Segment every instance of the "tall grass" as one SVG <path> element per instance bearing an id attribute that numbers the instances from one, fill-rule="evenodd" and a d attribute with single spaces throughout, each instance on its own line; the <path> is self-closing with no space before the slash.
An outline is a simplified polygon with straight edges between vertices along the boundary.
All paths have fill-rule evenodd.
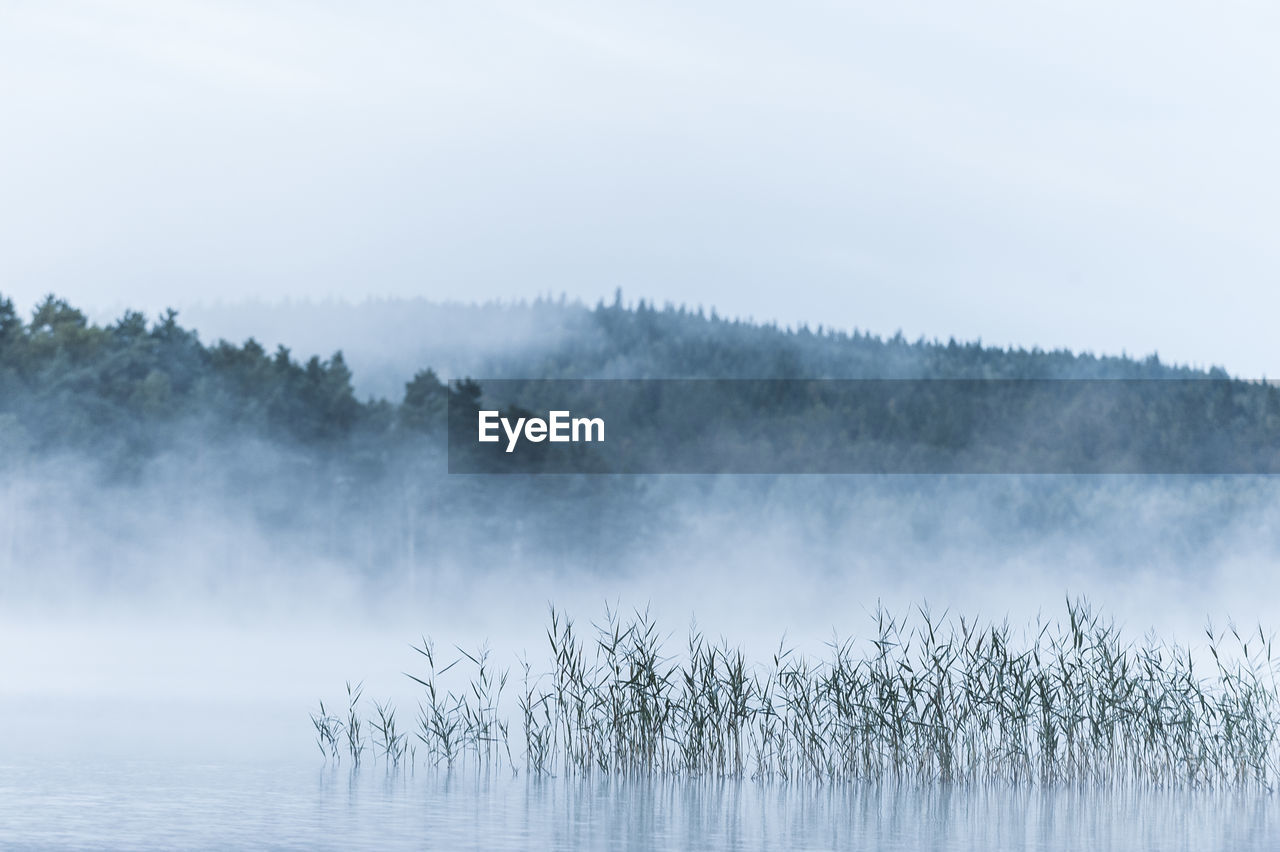
<path id="1" fill-rule="evenodd" d="M 423 690 L 413 735 L 430 765 L 510 766 L 536 775 L 606 773 L 825 780 L 999 781 L 1019 784 L 1075 782 L 1213 786 L 1248 784 L 1270 787 L 1276 780 L 1280 706 L 1270 636 L 1207 629 L 1204 654 L 1151 637 L 1128 642 L 1114 625 L 1081 601 L 1068 603 L 1064 622 L 1036 622 L 1024 629 L 935 615 L 922 606 L 907 619 L 876 609 L 872 634 L 865 641 L 832 641 L 817 658 L 779 647 L 770 659 L 752 664 L 741 650 L 692 630 L 673 652 L 647 612 L 622 620 L 611 610 L 585 634 L 564 614 L 552 608 L 546 633 L 549 656 L 543 668 L 523 660 L 514 709 L 522 731 L 523 758 L 513 758 L 509 724 L 501 704 L 509 672 L 495 667 L 486 648 L 441 665 L 429 639 L 414 648 L 427 665 L 410 678 Z M 312 718 L 322 754 L 335 761 L 345 753 L 357 763 L 366 750 L 396 766 L 417 759 L 395 727 L 395 708 L 377 703 L 371 724 L 359 721 L 360 687 L 349 687 L 345 720 L 321 708 Z M 442 690 L 447 673 L 459 664 L 467 668 L 458 691 Z"/>

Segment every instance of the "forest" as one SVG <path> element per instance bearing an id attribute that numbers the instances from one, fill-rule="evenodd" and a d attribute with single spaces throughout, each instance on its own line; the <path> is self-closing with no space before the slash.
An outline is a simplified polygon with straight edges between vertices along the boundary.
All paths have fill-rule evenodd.
<path id="1" fill-rule="evenodd" d="M 215 443 L 249 437 L 286 446 L 303 454 L 368 462 L 442 431 L 450 398 L 464 407 L 480 401 L 486 389 L 461 375 L 447 385 L 427 363 L 405 384 L 400 399 L 358 399 L 342 352 L 300 361 L 284 345 L 269 353 L 257 341 L 205 343 L 170 310 L 152 322 L 133 310 L 107 326 L 90 323 L 83 312 L 51 294 L 23 321 L 10 300 L 0 297 L 0 439 L 10 463 L 24 454 L 86 453 L 98 460 L 107 476 L 122 476 L 189 439 Z M 508 406 L 522 394 L 518 380 L 611 378 L 616 379 L 1216 379 L 1229 385 L 1229 403 L 1215 409 L 1209 425 L 1221 431 L 1274 424 L 1278 397 L 1269 384 L 1230 381 L 1226 372 L 1167 365 L 1154 356 L 1142 359 L 989 347 L 824 330 L 788 329 L 721 318 L 672 306 L 659 310 L 643 301 L 626 308 L 620 298 L 611 305 L 586 306 L 545 301 L 519 306 L 496 305 L 477 308 L 479 315 L 524 311 L 562 330 L 541 353 L 495 358 L 485 367 L 509 398 L 487 399 L 488 405 Z M 975 384 L 942 385 L 917 413 L 932 424 L 946 423 Z M 1181 425 L 1178 417 L 1161 417 L 1161 433 L 1150 438 L 1165 447 Z M 917 443 L 931 440 L 922 433 L 904 436 Z M 761 399 L 757 406 L 777 405 L 777 399 Z M 820 412 L 800 410 L 796 415 L 818 417 Z"/>
<path id="2" fill-rule="evenodd" d="M 1219 368 L 1203 370 L 1146 359 L 996 347 L 747 322 L 675 306 L 551 301 L 467 307 L 471 321 L 508 322 L 514 313 L 548 330 L 546 345 L 477 362 L 479 381 L 419 365 L 398 398 L 358 397 L 343 353 L 299 359 L 284 345 L 270 352 L 254 340 L 205 342 L 171 310 L 151 321 L 134 310 L 103 326 L 66 301 L 50 295 L 24 320 L 9 299 L 0 298 L 0 469 L 10 472 L 85 470 L 95 487 L 118 491 L 158 483 L 208 499 L 218 493 L 273 530 L 360 530 L 360 536 L 329 533 L 333 550 L 370 566 L 444 550 L 465 518 L 468 539 L 483 538 L 501 559 L 520 537 L 589 557 L 677 522 L 677 495 L 705 495 L 715 484 L 701 477 L 675 482 L 649 476 L 611 476 L 499 477 L 447 476 L 446 435 L 450 417 L 461 417 L 470 436 L 480 406 L 518 415 L 539 404 L 542 380 L 625 379 L 720 380 L 697 385 L 702 406 L 732 410 L 741 423 L 785 405 L 790 426 L 784 440 L 745 433 L 719 437 L 736 452 L 711 469 L 702 453 L 673 471 L 739 470 L 742 460 L 779 459 L 794 468 L 758 465 L 749 472 L 872 470 L 881 458 L 939 473 L 983 471 L 992 451 L 1005 462 L 1052 450 L 1050 472 L 1109 472 L 1117 459 L 1138 462 L 1115 470 L 1222 474 L 1271 471 L 1280 429 L 1280 398 L 1271 384 L 1233 380 Z M 568 467 L 544 452 L 514 453 L 497 468 L 481 457 L 467 470 L 651 472 L 697 432 L 698 406 L 647 408 L 628 398 L 631 441 L 590 447 Z M 1017 380 L 1124 380 L 1125 402 L 1112 432 L 1101 439 L 1064 432 L 1055 391 L 1003 410 L 1000 396 L 974 391 Z M 783 383 L 781 394 L 729 392 L 723 380 L 827 380 L 910 379 L 911 397 L 833 396 L 804 382 Z M 745 479 L 732 487 L 751 500 L 815 501 L 816 511 L 835 514 L 842 503 L 801 495 L 775 475 Z M 920 488 L 920 483 L 879 480 L 841 485 L 845 493 Z M 1059 505 L 1042 494 L 1016 520 L 1022 526 Z M 565 407 L 589 414 L 593 397 L 579 392 Z M 514 513 L 525 519 L 517 530 L 484 523 Z M 957 463 L 978 451 L 979 467 Z M 580 533 L 561 534 L 568 519 Z"/>

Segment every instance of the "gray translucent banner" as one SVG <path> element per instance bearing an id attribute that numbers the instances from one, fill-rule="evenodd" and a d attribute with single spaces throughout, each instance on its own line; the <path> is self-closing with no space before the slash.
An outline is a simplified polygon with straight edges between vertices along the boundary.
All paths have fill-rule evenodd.
<path id="1" fill-rule="evenodd" d="M 453 385 L 449 393 L 449 472 L 501 474 L 558 473 L 926 474 L 937 473 L 1026 474 L 1268 474 L 1280 471 L 1280 392 L 1266 383 L 1229 380 L 481 380 Z"/>

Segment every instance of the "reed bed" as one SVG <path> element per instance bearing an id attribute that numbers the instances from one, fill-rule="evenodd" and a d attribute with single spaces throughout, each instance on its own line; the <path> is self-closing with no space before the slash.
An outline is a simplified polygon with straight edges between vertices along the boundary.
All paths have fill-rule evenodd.
<path id="1" fill-rule="evenodd" d="M 415 648 L 425 668 L 406 675 L 423 691 L 412 731 L 397 730 L 394 706 L 375 703 L 373 715 L 362 722 L 362 688 L 348 684 L 345 712 L 312 714 L 318 745 L 328 759 L 378 757 L 391 766 L 504 766 L 534 775 L 637 774 L 822 781 L 1004 782 L 1018 784 L 1084 783 L 1270 787 L 1276 781 L 1280 707 L 1269 635 L 1207 628 L 1205 646 L 1194 649 L 1162 642 L 1155 636 L 1128 642 L 1115 625 L 1082 601 L 1067 603 L 1065 621 L 1037 622 L 1024 628 L 934 615 L 925 606 L 900 619 L 878 607 L 869 639 L 832 642 L 816 657 L 781 648 L 764 662 L 750 662 L 740 649 L 691 630 L 681 643 L 662 633 L 646 612 L 622 619 L 612 610 L 585 632 L 553 608 L 546 633 L 550 656 L 541 668 L 520 659 L 513 708 L 504 698 L 512 670 L 496 668 L 487 649 L 461 655 L 443 666 L 429 639 Z M 518 720 L 516 758 L 507 710 Z M 445 681 L 464 683 L 461 689 L 444 690 Z"/>

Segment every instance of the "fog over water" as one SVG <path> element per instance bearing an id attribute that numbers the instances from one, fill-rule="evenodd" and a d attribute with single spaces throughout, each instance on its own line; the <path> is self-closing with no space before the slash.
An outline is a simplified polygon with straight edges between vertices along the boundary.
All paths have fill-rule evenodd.
<path id="1" fill-rule="evenodd" d="M 680 501 L 681 523 L 597 560 L 561 558 L 513 540 L 470 562 L 453 552 L 437 563 L 423 544 L 418 561 L 373 566 L 335 555 L 324 545 L 332 531 L 320 522 L 278 536 L 244 505 L 186 482 L 107 488 L 84 481 L 67 493 L 64 478 L 34 468 L 2 492 L 5 558 L 0 709 L 17 753 L 112 757 L 153 756 L 249 760 L 317 759 L 306 716 L 320 698 L 336 703 L 346 680 L 365 682 L 367 694 L 413 709 L 418 692 L 403 674 L 421 663 L 408 644 L 430 634 L 443 648 L 491 646 L 498 665 L 516 667 L 517 655 L 544 658 L 547 606 L 552 603 L 585 625 L 604 616 L 605 607 L 651 609 L 678 654 L 690 622 L 764 660 L 781 644 L 817 654 L 831 637 L 868 637 L 877 601 L 900 614 L 926 602 L 933 611 L 1022 624 L 1064 617 L 1067 596 L 1085 595 L 1136 639 L 1153 628 L 1164 638 L 1198 645 L 1207 616 L 1221 629 L 1231 617 L 1245 629 L 1280 623 L 1274 588 L 1276 489 L 1267 481 L 1081 477 L 1065 491 L 1080 507 L 1032 533 L 1018 534 L 1019 515 L 1038 503 L 1041 478 L 968 477 L 899 479 L 800 477 L 778 481 L 775 495 L 764 503 L 743 495 L 740 481 L 706 479 L 700 494 L 679 478 L 656 478 Z M 1197 516 L 1221 513 L 1225 502 L 1238 508 L 1232 523 L 1204 529 Z M 839 508 L 825 517 L 814 510 L 825 501 Z M 467 539 L 467 530 L 452 524 L 447 536 Z M 581 532 L 570 522 L 559 534 L 570 537 Z"/>
<path id="2" fill-rule="evenodd" d="M 91 454 L 9 455 L 0 487 L 0 727 L 7 732 L 0 778 L 18 792 L 0 820 L 37 844 L 51 837 L 23 812 L 59 813 L 74 842 L 119 815 L 141 846 L 239 844 L 254 836 L 318 845 L 413 844 L 422 835 L 458 837 L 458 847 L 625 845 L 621 824 L 635 824 L 647 843 L 752 848 L 804 841 L 825 847 L 865 842 L 964 849 L 1093 838 L 1100 848 L 1132 849 L 1175 836 L 1143 825 L 1177 826 L 1177 849 L 1228 836 L 1254 840 L 1276 832 L 1274 813 L 1255 799 L 1174 803 L 1150 791 L 1119 804 L 1048 791 L 1035 798 L 975 788 L 951 798 L 874 787 L 780 788 L 745 782 L 636 787 L 554 778 L 386 773 L 378 762 L 356 773 L 321 756 L 308 714 L 344 705 L 346 683 L 362 682 L 366 701 L 389 701 L 400 711 L 400 730 L 411 731 L 422 691 L 406 674 L 422 673 L 423 659 L 409 646 L 431 636 L 445 661 L 488 647 L 494 663 L 518 677 L 520 660 L 546 661 L 548 606 L 555 606 L 587 632 L 610 611 L 649 611 L 677 660 L 692 628 L 765 664 L 782 648 L 819 656 L 834 639 L 870 640 L 879 604 L 900 615 L 930 613 L 1029 628 L 1066 618 L 1066 600 L 1085 596 L 1135 642 L 1151 632 L 1205 657 L 1204 624 L 1268 632 L 1280 621 L 1273 567 L 1280 556 L 1280 482 L 1252 476 L 812 476 L 462 477 L 446 475 L 441 447 L 428 447 L 415 468 L 385 470 L 361 491 L 284 445 L 252 438 L 215 446 L 193 432 L 120 477 Z M 294 354 L 340 345 L 349 351 L 358 387 L 362 365 L 379 377 L 362 390 L 394 397 L 417 369 L 437 362 L 446 376 L 490 369 L 506 374 L 553 354 L 582 327 L 538 329 L 515 311 L 509 324 L 482 331 L 466 324 L 469 308 L 434 313 L 442 336 L 417 339 L 409 322 L 376 341 L 313 325 Z M 285 341 L 297 330 L 270 326 L 252 313 L 201 338 L 242 335 Z M 616 361 L 601 369 L 613 375 L 641 369 L 641 362 Z M 195 835 L 181 835 L 172 814 L 193 820 Z M 461 665 L 442 686 L 466 688 Z M 515 716 L 512 689 L 501 706 Z"/>

